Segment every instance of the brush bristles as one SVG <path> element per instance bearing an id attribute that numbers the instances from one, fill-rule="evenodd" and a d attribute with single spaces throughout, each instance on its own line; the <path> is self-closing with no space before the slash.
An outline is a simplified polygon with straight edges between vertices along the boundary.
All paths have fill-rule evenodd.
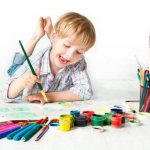
<path id="1" fill-rule="evenodd" d="M 42 90 L 40 91 L 45 101 L 48 102 L 48 100 L 44 91 Z"/>

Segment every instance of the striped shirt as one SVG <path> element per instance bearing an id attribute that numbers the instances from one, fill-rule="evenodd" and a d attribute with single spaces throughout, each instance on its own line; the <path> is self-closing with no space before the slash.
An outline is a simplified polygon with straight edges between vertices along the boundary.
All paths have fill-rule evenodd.
<path id="1" fill-rule="evenodd" d="M 49 57 L 51 48 L 49 46 L 48 48 L 30 57 L 31 64 L 32 64 L 35 70 L 40 68 L 40 73 L 39 78 L 40 78 L 43 89 L 46 93 L 51 92 L 67 91 L 68 90 L 79 96 L 82 100 L 87 100 L 91 98 L 92 94 L 93 94 L 89 77 L 86 70 L 87 66 L 86 62 L 84 58 L 84 57 L 79 61 L 76 63 L 72 65 L 70 65 L 62 69 L 54 76 L 51 71 L 50 62 Z M 12 99 L 8 98 L 8 93 L 9 85 L 15 80 L 25 73 L 31 71 L 26 60 L 23 65 L 20 65 L 20 66 L 13 75 L 9 78 L 7 80 L 4 85 L 4 86 L 1 90 L 1 99 L 7 102 L 17 101 L 22 99 L 22 96 L 25 96 L 40 92 L 39 91 L 39 89 L 35 86 L 31 89 L 24 89 L 16 98 Z"/>

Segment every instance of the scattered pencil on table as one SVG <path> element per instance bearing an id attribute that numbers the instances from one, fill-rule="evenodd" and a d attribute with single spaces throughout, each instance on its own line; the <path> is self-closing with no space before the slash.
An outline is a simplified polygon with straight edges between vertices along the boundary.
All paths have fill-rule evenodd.
<path id="1" fill-rule="evenodd" d="M 31 70 L 32 74 L 37 76 L 31 63 L 29 59 L 23 46 L 21 41 L 19 39 L 19 43 L 23 52 L 26 59 Z M 47 102 L 48 102 L 48 100 L 44 91 L 43 92 L 43 88 L 41 84 L 40 83 L 36 83 L 42 95 L 44 100 Z"/>
<path id="2" fill-rule="evenodd" d="M 139 102 L 139 100 L 127 100 L 124 102 Z"/>
<path id="3" fill-rule="evenodd" d="M 39 141 L 42 137 L 48 130 L 49 129 L 49 125 L 51 121 L 48 121 L 47 124 L 45 124 L 41 130 L 41 131 L 37 137 L 36 137 L 35 141 Z"/>

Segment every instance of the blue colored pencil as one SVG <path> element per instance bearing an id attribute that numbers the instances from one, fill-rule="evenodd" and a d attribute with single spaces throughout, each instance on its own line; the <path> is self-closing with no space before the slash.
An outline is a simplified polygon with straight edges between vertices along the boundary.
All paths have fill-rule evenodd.
<path id="1" fill-rule="evenodd" d="M 18 133 L 12 138 L 17 141 L 21 139 L 26 133 L 36 126 L 36 124 L 32 124 L 30 125 L 26 128 Z"/>
<path id="2" fill-rule="evenodd" d="M 13 139 L 13 138 L 15 135 L 29 127 L 31 124 L 29 124 L 25 126 L 16 131 L 12 132 L 13 133 L 8 134 L 6 138 L 10 140 Z"/>
<path id="3" fill-rule="evenodd" d="M 2 133 L 0 133 L 0 138 L 6 137 L 7 135 L 21 128 L 20 126 L 13 128 L 6 131 Z"/>

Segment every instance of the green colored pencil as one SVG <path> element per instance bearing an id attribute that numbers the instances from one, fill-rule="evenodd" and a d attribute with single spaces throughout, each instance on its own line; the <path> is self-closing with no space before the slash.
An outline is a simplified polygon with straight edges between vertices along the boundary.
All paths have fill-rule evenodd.
<path id="1" fill-rule="evenodd" d="M 32 74 L 37 76 L 31 63 L 29 59 L 23 46 L 21 41 L 19 39 L 19 43 L 23 52 L 26 59 L 31 70 Z M 42 85 L 40 83 L 36 83 L 38 87 L 39 88 L 42 95 L 45 101 L 48 102 L 48 100 L 44 91 L 43 90 Z"/>
<path id="2" fill-rule="evenodd" d="M 39 131 L 42 126 L 41 124 L 36 124 L 36 126 L 34 127 L 24 135 L 21 139 L 23 141 L 28 141 L 33 135 Z"/>

